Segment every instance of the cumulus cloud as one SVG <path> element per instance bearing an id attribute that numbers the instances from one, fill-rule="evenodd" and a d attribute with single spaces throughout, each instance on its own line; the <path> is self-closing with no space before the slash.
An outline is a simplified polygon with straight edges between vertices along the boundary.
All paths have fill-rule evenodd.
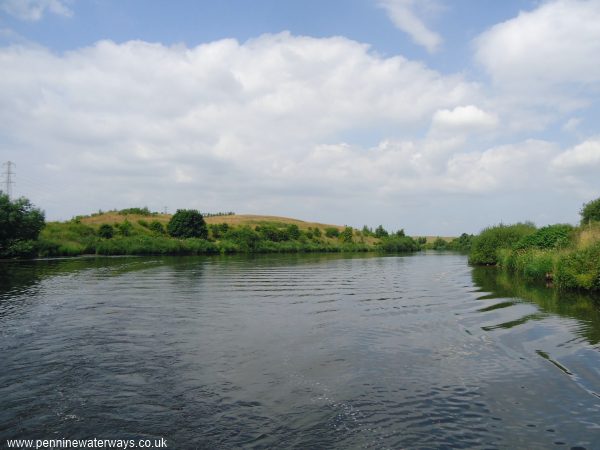
<path id="1" fill-rule="evenodd" d="M 465 131 L 487 129 L 494 129 L 498 124 L 498 119 L 496 115 L 485 111 L 473 105 L 458 106 L 451 110 L 447 109 L 443 109 L 436 111 L 433 117 L 432 124 L 434 128 L 448 129 L 454 131 Z"/>
<path id="2" fill-rule="evenodd" d="M 598 171 L 600 168 L 600 139 L 590 139 L 570 148 L 556 156 L 552 161 L 552 167 L 556 170 L 561 172 L 582 171 Z"/>
<path id="3" fill-rule="evenodd" d="M 0 104 L 0 129 L 5 149 L 17 142 L 21 159 L 41 169 L 48 164 L 62 168 L 49 174 L 64 183 L 81 184 L 82 179 L 106 209 L 108 200 L 123 204 L 145 197 L 164 204 L 178 197 L 182 203 L 209 209 L 232 203 L 247 211 L 248 198 L 262 199 L 295 195 L 312 186 L 325 186 L 357 172 L 353 166 L 363 160 L 350 157 L 360 150 L 343 150 L 339 143 L 350 133 L 386 124 L 400 135 L 408 135 L 430 123 L 434 111 L 470 103 L 478 88 L 459 76 L 443 76 L 419 63 L 398 56 L 386 58 L 371 53 L 368 46 L 343 38 L 318 39 L 284 34 L 262 36 L 241 44 L 231 38 L 194 47 L 160 45 L 137 41 L 118 44 L 108 41 L 59 55 L 39 47 L 13 46 L 0 49 Z M 306 166 L 312 168 L 296 176 L 289 174 Z M 67 188 L 64 197 L 76 192 Z M 340 153 L 349 161 L 341 164 Z M 67 209 L 67 199 L 60 208 Z"/>
<path id="4" fill-rule="evenodd" d="M 530 12 L 521 12 L 517 17 L 496 25 L 481 35 L 475 42 L 477 59 L 498 85 L 529 90 L 573 83 L 598 86 L 600 82 L 600 67 L 597 62 L 600 51 L 600 2 L 587 0 L 556 0 L 547 2 Z"/>
<path id="5" fill-rule="evenodd" d="M 389 17 L 397 28 L 406 33 L 412 38 L 414 42 L 426 48 L 428 52 L 433 53 L 439 48 L 443 40 L 439 34 L 429 29 L 420 17 L 418 8 L 435 8 L 435 3 L 430 0 L 418 2 L 414 0 L 379 0 L 379 5 L 386 10 Z"/>
<path id="6" fill-rule="evenodd" d="M 59 15 L 67 17 L 71 17 L 73 14 L 72 10 L 67 6 L 67 2 L 63 0 L 0 0 L 0 8 L 5 12 L 22 20 L 33 21 L 39 21 L 47 11 Z"/>
<path id="7" fill-rule="evenodd" d="M 370 51 L 368 46 L 340 37 L 318 39 L 287 34 L 267 35 L 242 43 L 228 38 L 191 48 L 135 41 L 118 44 L 105 40 L 92 46 L 59 54 L 34 46 L 0 47 L 0 148 L 4 158 L 18 162 L 17 187 L 23 187 L 25 176 L 32 180 L 35 196 L 22 192 L 47 209 L 50 218 L 65 218 L 101 208 L 145 206 L 195 207 L 204 211 L 233 210 L 240 212 L 287 214 L 309 219 L 351 223 L 364 220 L 364 210 L 378 206 L 374 213 L 388 212 L 399 220 L 389 202 L 419 202 L 425 196 L 440 198 L 441 205 L 448 196 L 545 191 L 554 186 L 548 164 L 560 153 L 558 146 L 545 141 L 523 141 L 502 147 L 477 139 L 501 126 L 494 108 L 481 101 L 479 87 L 458 75 L 445 76 L 419 63 L 397 56 L 387 58 Z M 364 133 L 373 144 L 360 144 L 351 138 L 358 131 Z M 4 156 L 5 149 L 18 149 L 18 153 Z M 444 133 L 432 133 L 431 129 L 444 129 Z"/>

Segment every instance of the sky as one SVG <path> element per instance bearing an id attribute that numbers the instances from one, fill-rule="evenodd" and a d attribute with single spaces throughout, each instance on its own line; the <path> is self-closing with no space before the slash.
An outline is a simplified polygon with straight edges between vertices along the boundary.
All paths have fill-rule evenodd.
<path id="1" fill-rule="evenodd" d="M 76 215 L 137 206 L 159 211 L 193 208 L 205 212 L 234 211 L 239 214 L 268 214 L 357 227 L 382 225 L 390 230 L 404 229 L 408 234 L 449 236 L 477 232 L 489 225 L 531 220 L 539 226 L 554 223 L 577 223 L 582 204 L 600 196 L 600 0 L 286 0 L 167 1 L 163 0 L 0 0 L 0 162 L 13 161 L 13 196 L 25 196 L 46 212 L 47 220 L 67 220 Z"/>

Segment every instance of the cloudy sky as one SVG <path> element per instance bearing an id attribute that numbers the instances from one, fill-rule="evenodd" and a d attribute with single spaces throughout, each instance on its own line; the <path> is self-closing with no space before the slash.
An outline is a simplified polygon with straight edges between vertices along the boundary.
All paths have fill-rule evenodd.
<path id="1" fill-rule="evenodd" d="M 540 225 L 559 222 L 576 223 L 581 204 L 600 195 L 600 0 L 287 0 L 164 1 L 160 0 L 0 0 L 0 160 L 16 162 L 14 194 L 27 196 L 53 220 L 101 210 L 145 205 L 154 210 L 192 208 L 207 212 L 226 211 L 279 215 L 331 223 L 405 228 L 409 234 L 452 235 L 477 231 L 489 224 L 531 220 Z"/>

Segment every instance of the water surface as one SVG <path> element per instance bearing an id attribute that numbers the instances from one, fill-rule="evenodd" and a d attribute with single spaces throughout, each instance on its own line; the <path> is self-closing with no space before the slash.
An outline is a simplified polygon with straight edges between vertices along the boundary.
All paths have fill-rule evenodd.
<path id="1" fill-rule="evenodd" d="M 527 286 L 492 269 L 470 269 L 463 255 L 426 253 L 409 256 L 339 255 L 294 255 L 261 257 L 117 258 L 0 264 L 0 446 L 9 438 L 166 438 L 170 448 L 573 448 L 600 448 L 600 308 L 592 297 L 560 294 L 543 286 Z"/>

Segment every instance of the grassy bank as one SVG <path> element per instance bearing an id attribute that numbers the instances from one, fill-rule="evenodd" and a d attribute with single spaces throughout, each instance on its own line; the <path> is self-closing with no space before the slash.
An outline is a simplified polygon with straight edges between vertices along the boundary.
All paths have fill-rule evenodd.
<path id="1" fill-rule="evenodd" d="M 552 225 L 537 229 L 533 224 L 525 223 L 510 225 L 500 225 L 487 228 L 474 238 L 469 259 L 470 263 L 476 265 L 496 265 L 508 272 L 516 274 L 527 279 L 552 281 L 555 286 L 564 289 L 578 289 L 594 291 L 600 290 L 600 222 L 590 222 L 579 227 L 563 224 Z"/>
<path id="2" fill-rule="evenodd" d="M 377 237 L 349 227 L 302 221 L 283 217 L 248 215 L 218 215 L 205 218 L 208 230 L 207 238 L 174 238 L 167 233 L 167 226 L 172 216 L 167 214 L 151 213 L 145 209 L 134 208 L 123 211 L 114 211 L 78 217 L 66 222 L 49 222 L 42 230 L 35 246 L 38 257 L 73 256 L 86 254 L 109 255 L 180 255 L 247 253 L 351 252 L 381 251 L 386 252 L 412 252 L 420 249 L 419 244 L 411 238 L 398 234 Z"/>

